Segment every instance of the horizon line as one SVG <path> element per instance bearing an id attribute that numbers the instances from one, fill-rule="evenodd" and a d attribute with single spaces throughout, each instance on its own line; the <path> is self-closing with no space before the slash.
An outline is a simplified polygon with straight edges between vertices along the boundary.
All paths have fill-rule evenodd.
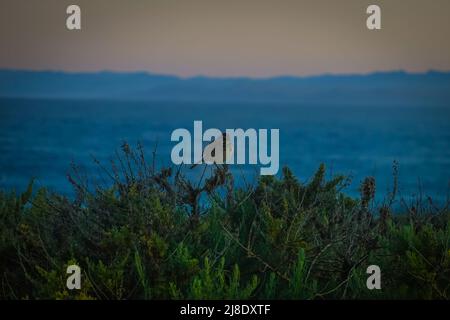
<path id="1" fill-rule="evenodd" d="M 143 74 L 149 76 L 157 76 L 175 78 L 180 80 L 203 79 L 228 80 L 252 80 L 259 81 L 280 79 L 284 78 L 297 79 L 306 79 L 326 77 L 353 77 L 362 76 L 360 77 L 388 74 L 400 74 L 418 76 L 418 75 L 441 74 L 450 74 L 450 70 L 443 70 L 429 69 L 425 71 L 421 71 L 415 72 L 402 69 L 398 69 L 375 71 L 357 73 L 353 72 L 345 73 L 336 73 L 330 72 L 306 75 L 283 74 L 263 77 L 245 76 L 212 76 L 200 74 L 192 76 L 183 76 L 167 73 L 154 73 L 148 70 L 131 70 L 127 71 L 123 70 L 115 70 L 107 69 L 91 71 L 76 71 L 68 70 L 46 69 L 31 69 L 9 68 L 0 68 L 0 72 L 17 72 L 40 73 L 48 73 L 72 75 L 87 75 L 110 74 L 116 74 L 120 75 L 131 74 Z"/>

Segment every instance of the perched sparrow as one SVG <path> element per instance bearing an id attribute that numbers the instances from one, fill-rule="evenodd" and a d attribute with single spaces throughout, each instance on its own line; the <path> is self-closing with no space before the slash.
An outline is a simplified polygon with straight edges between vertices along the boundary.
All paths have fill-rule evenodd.
<path id="1" fill-rule="evenodd" d="M 205 147 L 203 151 L 202 162 L 197 163 L 193 164 L 190 168 L 192 169 L 201 163 L 211 164 L 215 163 L 216 164 L 222 164 L 226 163 L 227 159 L 231 159 L 233 156 L 233 146 L 230 139 L 229 135 L 223 132 L 221 136 L 211 143 Z"/>

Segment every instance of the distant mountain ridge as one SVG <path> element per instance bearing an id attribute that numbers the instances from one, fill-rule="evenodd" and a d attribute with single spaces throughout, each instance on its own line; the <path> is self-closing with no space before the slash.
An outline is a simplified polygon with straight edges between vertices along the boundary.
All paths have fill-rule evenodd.
<path id="1" fill-rule="evenodd" d="M 73 73 L 44 71 L 0 70 L 0 97 L 21 98 L 97 99 L 132 99 L 145 100 L 242 101 L 312 102 L 321 103 L 356 103 L 371 101 L 378 103 L 450 104 L 450 72 L 438 72 L 434 71 L 414 74 L 401 71 L 391 72 L 380 72 L 364 75 L 353 74 L 347 75 L 326 75 L 302 77 L 285 76 L 261 79 L 240 77 L 236 78 L 218 78 L 204 77 L 180 78 L 176 76 L 162 75 L 140 72 L 113 72 Z"/>

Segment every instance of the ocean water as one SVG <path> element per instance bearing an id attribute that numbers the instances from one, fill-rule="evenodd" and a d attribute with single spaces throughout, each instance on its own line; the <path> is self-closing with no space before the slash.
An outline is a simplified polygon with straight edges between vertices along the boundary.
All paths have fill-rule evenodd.
<path id="1" fill-rule="evenodd" d="M 438 202 L 447 201 L 449 193 L 450 171 L 450 107 L 446 106 L 370 105 L 316 105 L 264 103 L 175 102 L 84 100 L 58 100 L 0 99 L 0 189 L 21 191 L 26 187 L 31 177 L 35 177 L 37 186 L 44 186 L 54 191 L 70 195 L 72 188 L 66 177 L 72 161 L 92 176 L 100 175 L 98 167 L 91 158 L 96 158 L 106 165 L 125 140 L 132 146 L 141 141 L 149 157 L 157 143 L 158 164 L 167 164 L 170 160 L 170 152 L 174 143 L 170 141 L 170 134 L 174 129 L 181 128 L 193 129 L 193 120 L 202 120 L 204 129 L 209 128 L 276 128 L 280 129 L 280 166 L 288 165 L 302 182 L 311 178 L 320 163 L 326 163 L 329 178 L 337 173 L 352 176 L 352 183 L 347 190 L 348 194 L 357 195 L 360 182 L 366 176 L 375 176 L 377 184 L 377 199 L 381 199 L 393 185 L 392 166 L 394 160 L 399 162 L 399 188 L 401 196 L 408 197 L 420 194 L 431 197 Z M 254 167 L 233 165 L 232 169 L 237 175 L 255 177 Z"/>

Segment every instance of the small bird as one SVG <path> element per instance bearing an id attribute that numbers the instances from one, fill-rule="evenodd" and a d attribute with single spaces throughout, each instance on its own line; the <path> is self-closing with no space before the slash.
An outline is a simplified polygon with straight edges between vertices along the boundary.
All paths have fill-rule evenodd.
<path id="1" fill-rule="evenodd" d="M 223 132 L 221 136 L 211 143 L 204 148 L 201 162 L 193 164 L 190 168 L 195 168 L 199 164 L 203 162 L 207 164 L 225 164 L 227 160 L 232 158 L 233 154 L 233 146 L 230 138 L 227 133 Z"/>

